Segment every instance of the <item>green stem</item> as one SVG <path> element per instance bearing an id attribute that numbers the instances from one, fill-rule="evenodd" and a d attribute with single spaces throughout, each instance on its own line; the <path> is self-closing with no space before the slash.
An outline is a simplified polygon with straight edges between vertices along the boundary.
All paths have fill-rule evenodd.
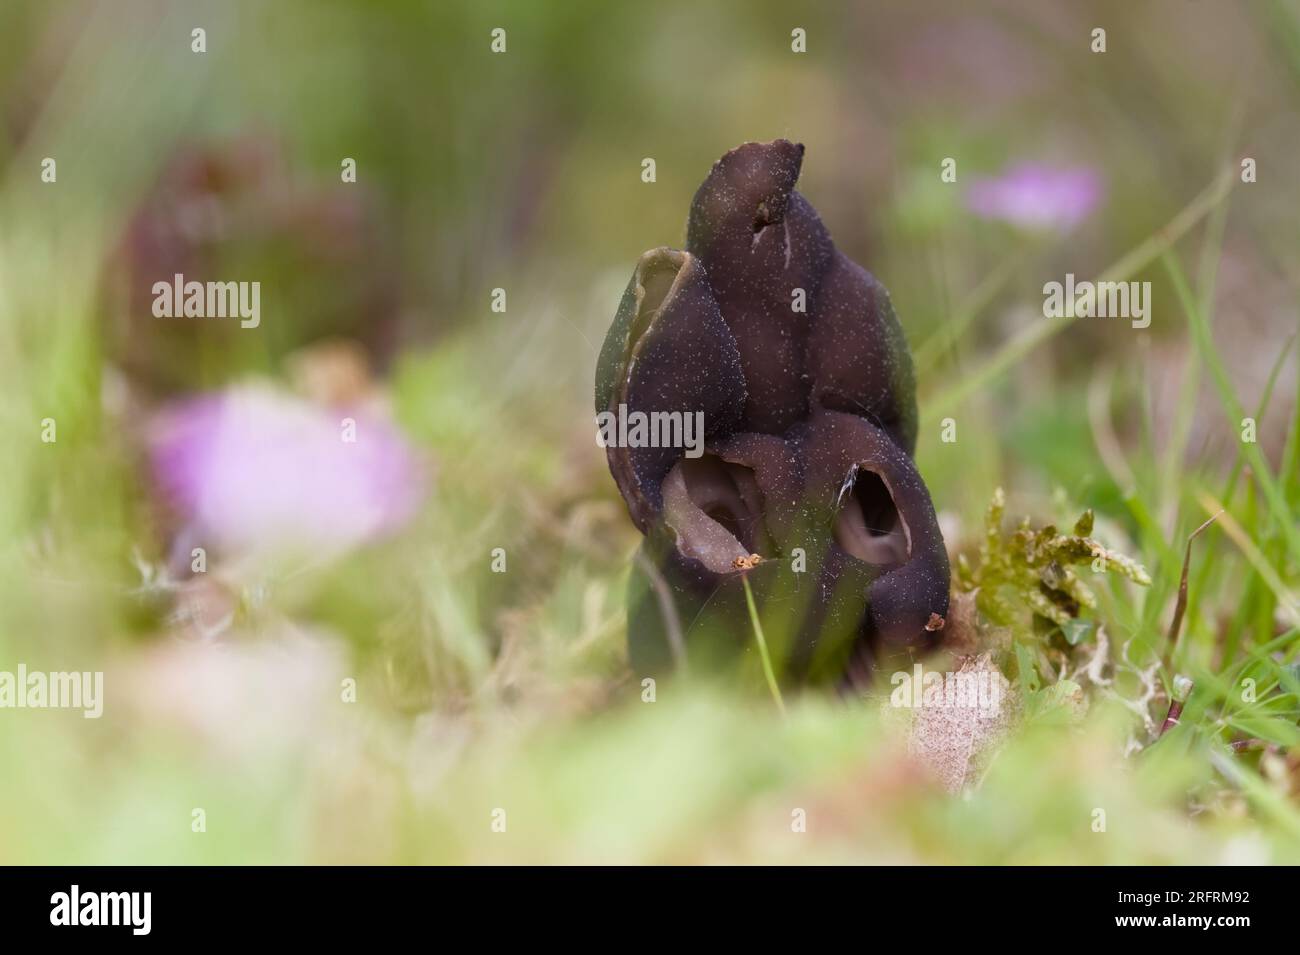
<path id="1" fill-rule="evenodd" d="M 782 715 L 786 712 L 782 696 L 776 680 L 752 592 L 748 580 L 747 574 L 742 574 L 742 582 L 746 597 L 749 614 L 761 660 L 765 677 L 772 695 Z"/>

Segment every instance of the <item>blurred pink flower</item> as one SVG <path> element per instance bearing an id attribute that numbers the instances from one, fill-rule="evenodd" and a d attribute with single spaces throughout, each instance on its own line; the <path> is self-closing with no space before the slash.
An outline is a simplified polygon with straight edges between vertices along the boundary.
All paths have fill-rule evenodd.
<path id="1" fill-rule="evenodd" d="M 167 501 L 187 523 L 181 536 L 199 546 L 216 547 L 230 556 L 333 556 L 400 527 L 416 510 L 423 491 L 423 474 L 415 453 L 392 424 L 377 415 L 342 409 L 329 409 L 267 386 L 242 386 L 170 405 L 153 420 L 148 441 L 154 478 Z M 347 418 L 355 420 L 355 441 L 345 440 Z"/>
<path id="2" fill-rule="evenodd" d="M 1057 167 L 1040 163 L 1027 162 L 1016 165 L 996 177 L 976 180 L 968 189 L 966 199 L 968 207 L 980 217 L 1001 220 L 1021 228 L 1034 231 L 1069 231 L 1082 222 L 1093 212 L 1102 198 L 1103 186 L 1098 174 L 1089 167 Z"/>

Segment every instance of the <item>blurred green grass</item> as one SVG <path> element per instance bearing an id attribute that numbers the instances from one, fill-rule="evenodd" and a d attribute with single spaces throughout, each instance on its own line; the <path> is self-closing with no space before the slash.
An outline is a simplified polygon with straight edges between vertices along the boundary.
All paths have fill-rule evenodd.
<path id="1" fill-rule="evenodd" d="M 1268 753 L 1227 754 L 1228 733 L 1248 731 L 1295 753 L 1297 633 L 1284 612 L 1300 585 L 1300 414 L 1296 385 L 1300 242 L 1295 233 L 1299 15 L 1295 3 L 1259 3 L 1240 12 L 1182 3 L 1098 4 L 1091 19 L 1069 5 L 998 5 L 979 15 L 960 5 L 659 4 L 654 11 L 596 3 L 275 4 L 19 4 L 0 12 L 0 416 L 0 666 L 107 671 L 107 714 L 0 711 L 0 855 L 4 862 L 818 862 L 1083 863 L 1300 861 L 1300 808 Z M 1225 507 L 1253 554 L 1217 524 L 1195 544 L 1189 607 L 1173 669 L 1198 683 L 1182 726 L 1138 756 L 1123 758 L 1134 718 L 1099 699 L 1083 721 L 1017 730 L 973 794 L 954 799 L 909 766 L 896 733 L 872 708 L 807 696 L 791 699 L 789 720 L 736 687 L 675 681 L 647 705 L 624 666 L 622 588 L 636 538 L 589 432 L 594 354 L 636 256 L 647 246 L 681 243 L 687 201 L 714 158 L 740 141 L 777 136 L 808 144 L 802 189 L 823 212 L 839 244 L 887 283 L 918 359 L 924 427 L 917 456 L 954 548 L 969 548 L 994 487 L 1007 487 L 1014 512 L 1063 521 L 1092 506 L 1106 537 L 1152 570 L 1153 587 L 1107 589 L 1100 614 L 1113 637 L 1158 654 L 1175 598 L 1185 536 L 1206 518 L 1206 494 Z M 138 588 L 133 553 L 158 561 L 165 546 L 141 471 L 133 410 L 113 411 L 114 355 L 105 353 L 103 281 L 119 232 L 177 148 L 252 134 L 276 141 L 301 182 L 333 186 L 344 155 L 376 195 L 400 288 L 404 345 L 386 381 L 396 418 L 437 463 L 434 493 L 408 531 L 329 566 L 271 581 L 216 644 L 186 642 Z M 960 182 L 1025 156 L 1084 162 L 1107 176 L 1104 211 L 1068 239 L 1030 237 L 970 217 L 937 178 L 940 158 L 959 156 Z M 1081 322 L 1046 333 L 1037 310 L 1044 278 L 1098 273 L 1142 249 L 1129 278 L 1153 281 L 1158 308 L 1151 333 Z M 215 380 L 280 371 L 276 358 L 216 353 Z M 1262 181 L 1205 193 L 1247 153 L 1259 159 Z M 1235 683 L 1246 671 L 1279 690 L 1261 710 L 1242 705 Z M 1112 46 L 1101 69 L 1083 40 L 1094 19 L 1107 25 Z M 1261 447 L 1235 440 L 1243 413 L 1261 421 Z M 487 31 L 507 26 L 509 54 L 491 58 Z M 40 185 L 39 159 L 58 156 L 58 187 Z M 810 54 L 789 54 L 791 26 L 809 29 Z M 302 299 L 266 321 L 306 324 Z M 210 53 L 189 53 L 191 26 L 207 27 Z M 958 416 L 958 442 L 941 443 L 935 421 Z M 299 278 L 292 263 L 268 262 L 264 280 Z M 1176 236 L 1162 230 L 1191 204 L 1197 215 Z M 489 311 L 489 289 L 508 287 L 508 312 Z M 45 416 L 58 419 L 57 444 L 36 440 Z M 657 158 L 658 182 L 639 182 L 641 157 Z M 507 549 L 509 573 L 490 573 L 491 548 Z M 358 679 L 358 703 L 340 702 L 342 678 Z M 808 810 L 808 832 L 791 833 L 793 809 Z M 207 833 L 190 831 L 192 808 L 206 809 Z M 495 808 L 507 810 L 507 832 L 490 831 Z M 1094 809 L 1106 809 L 1107 832 L 1092 831 Z"/>

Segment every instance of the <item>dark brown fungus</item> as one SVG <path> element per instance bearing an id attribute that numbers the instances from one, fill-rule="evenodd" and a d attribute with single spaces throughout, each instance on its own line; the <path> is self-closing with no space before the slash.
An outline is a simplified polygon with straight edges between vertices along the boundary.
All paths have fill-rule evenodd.
<path id="1" fill-rule="evenodd" d="M 629 586 L 629 655 L 637 671 L 654 673 L 676 663 L 723 662 L 753 647 L 741 578 L 748 578 L 784 681 L 836 681 L 881 654 L 933 645 L 948 608 L 949 564 L 929 493 L 912 460 L 917 424 L 914 375 L 906 341 L 886 290 L 871 274 L 838 252 L 812 206 L 795 189 L 805 151 L 801 145 L 781 140 L 741 145 L 717 162 L 691 202 L 686 251 L 658 248 L 642 255 L 602 349 L 596 375 L 595 405 L 612 473 L 634 521 L 646 537 Z M 670 430 L 662 415 L 695 416 L 699 432 Z M 626 421 L 639 415 L 654 422 L 638 433 Z M 647 434 L 697 440 L 646 441 Z"/>

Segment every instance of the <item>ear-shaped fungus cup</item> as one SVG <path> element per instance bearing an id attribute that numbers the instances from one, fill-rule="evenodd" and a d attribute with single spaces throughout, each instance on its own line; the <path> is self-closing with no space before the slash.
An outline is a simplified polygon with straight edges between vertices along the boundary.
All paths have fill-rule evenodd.
<path id="1" fill-rule="evenodd" d="M 713 433 L 726 432 L 738 421 L 745 399 L 745 386 L 735 340 L 722 318 L 702 266 L 691 254 L 661 247 L 642 255 L 602 348 L 597 367 L 596 411 L 614 420 L 636 411 L 648 416 L 657 412 L 702 415 L 704 430 L 701 440 Z M 683 452 L 683 448 L 606 443 L 609 466 L 637 527 L 645 533 L 663 509 L 662 483 Z"/>
<path id="2" fill-rule="evenodd" d="M 870 629 L 879 642 L 896 646 L 926 646 L 937 641 L 937 628 L 948 611 L 950 568 L 936 514 L 927 489 L 910 457 L 883 431 L 860 417 L 836 412 L 815 413 L 809 438 L 809 489 L 825 495 L 840 474 L 831 528 L 835 547 L 852 558 L 880 570 L 871 584 L 868 601 Z"/>
<path id="3" fill-rule="evenodd" d="M 811 314 L 795 311 L 796 288 L 810 304 L 834 252 L 830 237 L 811 206 L 793 188 L 800 171 L 804 147 L 782 140 L 767 144 L 747 143 L 721 158 L 696 193 L 689 216 L 687 249 L 700 258 L 708 269 L 722 314 L 737 340 L 749 396 L 740 430 L 781 434 L 806 412 L 808 397 L 804 376 L 806 343 Z"/>

